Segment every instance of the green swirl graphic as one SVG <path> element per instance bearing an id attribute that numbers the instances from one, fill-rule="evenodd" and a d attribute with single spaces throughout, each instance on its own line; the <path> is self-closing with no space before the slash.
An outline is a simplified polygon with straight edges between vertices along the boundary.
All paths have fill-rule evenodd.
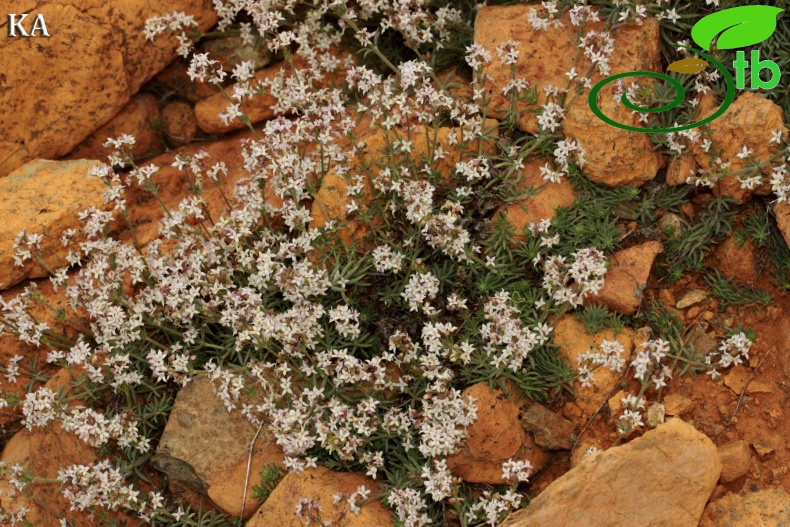
<path id="1" fill-rule="evenodd" d="M 715 66 L 724 77 L 727 87 L 726 95 L 722 104 L 716 112 L 701 121 L 681 126 L 669 128 L 642 128 L 619 123 L 608 117 L 600 110 L 597 104 L 597 95 L 604 86 L 619 79 L 633 76 L 650 77 L 661 79 L 667 81 L 675 88 L 676 96 L 672 102 L 657 108 L 645 108 L 635 105 L 628 100 L 625 93 L 621 96 L 621 102 L 628 108 L 637 112 L 654 113 L 670 110 L 674 108 L 685 99 L 685 90 L 679 81 L 665 74 L 653 72 L 628 72 L 610 76 L 602 80 L 593 87 L 588 96 L 588 101 L 591 109 L 595 115 L 605 122 L 613 126 L 630 131 L 644 133 L 669 133 L 682 131 L 695 128 L 706 124 L 721 116 L 735 99 L 736 89 L 734 80 L 731 75 L 722 64 L 704 52 L 685 46 L 681 46 L 703 57 Z"/>

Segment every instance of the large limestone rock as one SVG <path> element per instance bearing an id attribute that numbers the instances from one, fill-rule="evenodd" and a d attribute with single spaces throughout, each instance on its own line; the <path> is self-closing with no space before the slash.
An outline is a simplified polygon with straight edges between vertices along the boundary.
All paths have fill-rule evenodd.
<path id="1" fill-rule="evenodd" d="M 560 347 L 560 355 L 574 368 L 578 368 L 578 356 L 592 349 L 596 350 L 605 340 L 616 341 L 624 347 L 622 358 L 629 362 L 634 346 L 635 333 L 632 328 L 625 327 L 617 336 L 611 328 L 603 330 L 593 335 L 588 335 L 585 331 L 584 324 L 576 319 L 574 315 L 566 315 L 556 323 L 553 333 L 553 343 Z M 607 398 L 617 382 L 621 374 L 602 367 L 595 370 L 593 386 L 589 387 L 582 387 L 580 382 L 576 381 L 573 386 L 576 397 L 576 403 L 585 415 L 592 415 Z"/>
<path id="2" fill-rule="evenodd" d="M 630 443 L 588 456 L 563 476 L 556 480 L 524 509 L 509 515 L 501 527 L 632 527 L 638 525 L 657 527 L 696 527 L 699 521 L 706 503 L 719 478 L 720 464 L 715 446 L 707 437 L 679 419 L 673 419 Z"/>
<path id="3" fill-rule="evenodd" d="M 529 22 L 529 11 L 540 7 L 532 4 L 519 4 L 510 6 L 488 6 L 477 11 L 474 41 L 487 49 L 494 59 L 484 70 L 491 80 L 487 84 L 486 95 L 492 98 L 491 108 L 501 114 L 511 104 L 501 90 L 511 80 L 511 67 L 502 63 L 494 51 L 502 43 L 512 39 L 520 53 L 515 75 L 529 82 L 530 88 L 537 89 L 539 105 L 545 103 L 546 97 L 543 88 L 552 85 L 563 88 L 569 84 L 566 74 L 573 66 L 577 50 L 571 40 L 577 29 L 571 23 L 568 14 L 561 18 L 564 27 L 535 30 Z M 654 178 L 666 159 L 654 150 L 648 134 L 627 131 L 607 124 L 593 114 L 587 102 L 587 89 L 573 101 L 567 110 L 562 132 L 566 137 L 577 140 L 586 152 L 585 172 L 591 180 L 608 185 L 640 185 Z M 641 25 L 624 26 L 614 32 L 614 51 L 609 62 L 612 74 L 636 71 L 660 71 L 659 25 L 656 20 L 648 19 Z M 638 118 L 622 105 L 616 106 L 613 100 L 614 88 L 613 83 L 600 92 L 599 105 L 604 113 L 618 121 L 638 127 Z M 530 133 L 538 132 L 537 120 L 534 113 L 525 112 L 519 124 L 522 129 Z M 576 68 L 579 73 L 588 71 L 591 63 L 583 56 Z M 601 23 L 587 23 L 587 32 L 602 30 Z M 593 85 L 604 78 L 596 71 L 592 78 Z"/>
<path id="4" fill-rule="evenodd" d="M 713 145 L 711 152 L 715 149 L 722 161 L 729 164 L 728 171 L 733 172 L 744 168 L 749 164 L 748 160 L 737 157 L 742 151 L 744 146 L 751 150 L 754 158 L 766 163 L 782 146 L 771 141 L 773 131 L 781 131 L 783 142 L 788 136 L 788 129 L 785 125 L 783 109 L 760 93 L 747 91 L 740 94 L 724 114 L 709 124 L 709 138 Z M 685 184 L 691 172 L 695 172 L 700 169 L 709 170 L 711 162 L 711 155 L 703 150 L 699 144 L 689 146 L 688 152 L 671 162 L 667 171 L 667 183 L 671 185 Z M 714 187 L 714 191 L 733 198 L 740 203 L 746 202 L 755 194 L 768 194 L 771 190 L 767 184 L 752 190 L 742 188 L 737 175 L 729 175 L 724 178 Z M 702 111 L 703 116 L 712 114 L 719 106 Z M 764 170 L 763 176 L 766 181 L 770 178 L 770 166 Z"/>
<path id="5" fill-rule="evenodd" d="M 18 233 L 24 229 L 30 234 L 43 234 L 45 238 L 40 243 L 41 256 L 48 267 L 55 269 L 67 264 L 66 257 L 68 250 L 60 241 L 61 236 L 69 229 L 81 227 L 77 214 L 89 207 L 104 208 L 103 194 L 106 188 L 99 179 L 87 177 L 88 170 L 98 163 L 90 160 L 56 161 L 36 160 L 21 167 L 6 178 L 0 179 L 0 218 L 4 218 L 0 226 L 0 290 L 8 288 L 24 279 L 47 276 L 47 271 L 39 265 L 29 261 L 22 267 L 16 266 L 14 260 L 14 244 Z"/>
<path id="6" fill-rule="evenodd" d="M 283 450 L 275 444 L 272 434 L 264 427 L 255 441 L 256 429 L 239 411 L 229 412 L 222 401 L 214 394 L 209 380 L 205 376 L 194 379 L 179 392 L 154 458 L 155 465 L 168 475 L 171 490 L 178 492 L 189 502 L 197 506 L 203 505 L 206 496 L 221 509 L 235 516 L 249 517 L 259 505 L 252 497 L 252 487 L 260 482 L 259 472 L 267 465 L 274 463 L 283 466 Z M 253 445 L 247 489 L 247 499 L 242 510 L 242 505 L 251 443 Z"/>
<path id="7" fill-rule="evenodd" d="M 790 524 L 790 496 L 781 488 L 773 488 L 751 493 L 744 496 L 730 493 L 708 505 L 705 510 L 699 527 L 782 527 Z"/>
<path id="8" fill-rule="evenodd" d="M 5 128 L 0 140 L 0 178 L 29 161 L 40 157 L 54 159 L 66 154 L 119 112 L 142 85 L 175 58 L 178 44 L 174 36 L 164 35 L 152 42 L 146 40 L 143 30 L 147 18 L 179 10 L 194 16 L 201 30 L 209 29 L 218 19 L 209 0 L 179 0 L 165 4 L 140 0 L 32 0 L 27 2 L 12 1 L 4 13 L 30 13 L 24 23 L 31 24 L 36 15 L 43 15 L 50 37 L 9 38 L 6 31 L 0 32 L 0 54 L 3 58 L 0 74 L 3 88 L 0 92 L 0 118 Z"/>
<path id="9" fill-rule="evenodd" d="M 477 483 L 500 484 L 507 483 L 502 477 L 502 464 L 510 459 L 517 461 L 529 461 L 536 473 L 548 462 L 549 455 L 538 447 L 519 421 L 519 406 L 499 390 L 490 388 L 486 382 L 481 382 L 464 390 L 463 397 L 471 396 L 475 401 L 477 409 L 477 420 L 467 428 L 469 436 L 463 443 L 459 451 L 447 458 L 447 464 L 454 474 L 468 482 Z"/>
<path id="10" fill-rule="evenodd" d="M 655 241 L 648 242 L 615 252 L 610 258 L 610 266 L 605 277 L 605 282 L 603 287 L 592 301 L 601 303 L 607 306 L 612 310 L 627 315 L 631 315 L 635 313 L 641 304 L 643 297 L 643 291 L 647 283 L 653 263 L 657 255 L 663 251 L 662 243 Z"/>
<path id="11" fill-rule="evenodd" d="M 375 499 L 363 505 L 361 500 L 356 504 L 361 507 L 358 515 L 350 509 L 346 499 L 362 485 L 374 495 L 379 488 L 375 481 L 360 473 L 348 473 L 334 472 L 324 467 L 309 468 L 300 474 L 294 473 L 286 475 L 246 525 L 246 527 L 302 527 L 308 525 L 330 525 L 334 527 L 367 527 L 392 525 L 391 513 L 380 501 Z M 303 498 L 318 504 L 319 510 L 313 514 L 311 519 L 307 513 L 300 518 L 296 513 L 297 506 Z M 338 493 L 344 498 L 336 504 L 334 497 Z M 316 521 L 318 516 L 322 522 Z"/>

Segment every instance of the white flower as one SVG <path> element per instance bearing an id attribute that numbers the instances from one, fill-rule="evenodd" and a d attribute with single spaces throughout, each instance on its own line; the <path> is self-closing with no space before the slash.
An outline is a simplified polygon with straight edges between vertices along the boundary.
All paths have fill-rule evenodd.
<path id="1" fill-rule="evenodd" d="M 744 145 L 742 150 L 738 155 L 737 153 L 737 157 L 741 159 L 745 159 L 749 157 L 753 152 L 753 151 L 749 149 Z"/>

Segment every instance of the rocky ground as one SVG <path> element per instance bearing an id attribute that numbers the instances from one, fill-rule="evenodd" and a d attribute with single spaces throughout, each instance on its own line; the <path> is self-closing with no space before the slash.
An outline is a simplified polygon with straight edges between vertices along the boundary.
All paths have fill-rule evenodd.
<path id="1" fill-rule="evenodd" d="M 717 346 L 731 327 L 751 328 L 757 335 L 747 363 L 724 371 L 721 381 L 693 373 L 679 374 L 649 399 L 644 428 L 621 438 L 615 426 L 626 394 L 639 392 L 639 383 L 624 373 L 597 372 L 595 387 L 583 387 L 578 380 L 547 403 L 533 403 L 479 383 L 465 388 L 478 402 L 478 416 L 462 449 L 446 460 L 454 475 L 484 488 L 503 483 L 502 462 L 527 459 L 535 469 L 527 491 L 535 498 L 528 507 L 510 514 L 502 525 L 513 527 L 567 525 L 701 527 L 790 525 L 790 297 L 773 280 L 770 255 L 751 241 L 738 243 L 735 228 L 712 241 L 700 272 L 687 272 L 675 284 L 656 271 L 666 252 L 667 236 L 624 220 L 618 226 L 627 242 L 610 256 L 610 269 L 597 300 L 613 313 L 635 317 L 657 300 L 683 323 L 682 336 L 700 354 Z M 37 9 L 53 20 L 46 52 L 11 39 L 0 40 L 0 53 L 4 58 L 0 107 L 4 129 L 0 141 L 0 285 L 3 300 L 10 303 L 32 283 L 52 307 L 65 308 L 70 300 L 46 278 L 50 272 L 40 264 L 14 265 L 14 243 L 20 230 L 45 232 L 40 251 L 48 269 L 64 265 L 68 256 L 58 238 L 78 226 L 77 213 L 88 207 L 106 209 L 101 181 L 85 178 L 86 170 L 107 156 L 106 137 L 134 134 L 136 159 L 165 167 L 153 177 L 163 202 L 174 207 L 187 195 L 188 180 L 171 165 L 178 155 L 203 150 L 226 163 L 229 175 L 221 182 L 228 195 L 245 172 L 239 139 L 252 136 L 243 123 L 218 119 L 227 99 L 212 86 L 189 81 L 186 61 L 175 57 L 176 42 L 166 39 L 145 43 L 139 22 L 154 14 L 149 2 L 128 1 L 83 8 L 60 2 L 41 2 Z M 293 512 L 300 496 L 312 496 L 323 505 L 322 520 L 349 527 L 391 525 L 391 512 L 375 499 L 353 515 L 345 502 L 333 504 L 334 493 L 352 493 L 362 484 L 375 490 L 378 484 L 363 473 L 336 472 L 320 466 L 284 476 L 262 506 L 252 495 L 261 470 L 271 464 L 283 466 L 283 453 L 265 426 L 257 428 L 238 412 L 229 413 L 205 378 L 197 378 L 179 391 L 143 482 L 146 488 L 167 488 L 174 501 L 243 518 L 248 526 L 302 525 Z M 586 176 L 605 186 L 683 185 L 689 169 L 704 168 L 709 158 L 695 147 L 672 159 L 654 148 L 647 136 L 612 128 L 594 117 L 582 99 L 568 110 L 561 133 L 582 143 L 587 154 Z M 556 33 L 528 31 L 523 6 L 482 8 L 477 15 L 474 41 L 492 49 L 511 38 L 528 60 L 518 66 L 518 73 L 539 88 L 557 81 L 570 66 L 574 48 Z M 0 460 L 29 468 L 36 476 L 51 477 L 64 465 L 97 458 L 93 451 L 55 424 L 30 430 L 23 427 L 19 408 L 0 409 Z M 743 144 L 766 158 L 779 148 L 770 141 L 772 131 L 787 131 L 781 108 L 757 92 L 742 92 L 727 112 L 709 127 L 723 158 L 737 168 Z M 553 344 L 573 368 L 579 355 L 609 339 L 623 344 L 626 360 L 647 337 L 643 326 L 590 331 L 571 313 L 554 322 Z M 55 390 L 69 383 L 69 372 L 45 366 L 46 351 L 6 334 L 0 338 L 0 364 L 17 359 L 39 373 L 35 379 L 0 377 L 0 390 L 23 398 L 28 388 L 45 384 Z M 617 33 L 618 49 L 627 50 L 612 57 L 612 71 L 660 71 L 659 23 L 650 20 Z M 32 526 L 54 526 L 71 513 L 56 484 L 40 485 L 31 496 L 10 497 L 8 477 L 0 481 L 0 505 L 8 511 L 24 503 Z M 558 207 L 572 207 L 578 195 L 566 179 L 521 203 L 504 204 L 497 210 L 519 231 L 531 222 L 553 217 Z M 770 208 L 770 219 L 790 244 L 790 204 L 772 204 L 768 185 L 744 191 L 732 175 L 716 190 L 738 202 L 740 220 L 751 210 Z M 258 79 L 271 78 L 285 66 L 283 59 L 226 38 L 207 41 L 200 48 L 221 59 L 228 72 L 241 60 L 255 60 Z M 130 189 L 125 199 L 141 245 L 156 239 L 163 211 L 151 194 Z M 706 276 L 714 270 L 736 282 L 770 293 L 770 303 L 727 304 L 715 295 Z M 326 178 L 313 206 L 316 225 L 346 214 L 345 182 Z M 685 229 L 699 218 L 713 193 L 703 190 L 694 192 L 676 213 L 658 209 L 654 218 L 661 225 Z M 208 1 L 182 0 L 175 7 L 194 14 L 205 31 L 217 21 Z M 273 98 L 261 94 L 246 104 L 252 124 L 275 117 Z M 58 312 L 38 304 L 35 315 L 74 336 L 80 329 L 58 321 Z M 207 208 L 217 216 L 226 207 L 220 189 L 206 187 Z M 511 72 L 495 59 L 488 69 L 497 86 L 506 82 Z M 540 159 L 523 167 L 525 188 L 539 178 Z M 357 127 L 373 153 L 380 137 L 362 121 Z M 353 241 L 366 233 L 352 223 L 343 234 Z M 520 129 L 537 131 L 535 120 L 525 116 Z M 129 239 L 118 216 L 113 224 L 122 239 Z M 80 526 L 94 523 L 84 512 L 74 517 Z M 277 206 L 279 198 L 267 188 L 267 201 Z M 508 103 L 494 94 L 494 110 Z"/>

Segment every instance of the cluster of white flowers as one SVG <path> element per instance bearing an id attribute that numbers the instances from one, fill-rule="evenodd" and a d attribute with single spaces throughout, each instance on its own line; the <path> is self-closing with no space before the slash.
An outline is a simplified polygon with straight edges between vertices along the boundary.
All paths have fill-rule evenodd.
<path id="1" fill-rule="evenodd" d="M 350 339 L 356 338 L 360 333 L 359 320 L 359 312 L 346 305 L 342 305 L 332 309 L 328 313 L 330 322 L 334 323 L 336 329 L 341 336 Z"/>
<path id="2" fill-rule="evenodd" d="M 439 502 L 451 496 L 454 479 L 445 459 L 434 460 L 432 468 L 429 464 L 422 468 L 422 476 L 426 492 L 431 495 L 431 497 L 435 502 Z"/>
<path id="3" fill-rule="evenodd" d="M 89 408 L 83 407 L 76 407 L 64 412 L 60 417 L 63 429 L 73 433 L 88 444 L 96 448 L 106 445 L 111 439 L 116 441 L 120 447 L 133 447 L 142 453 L 148 452 L 150 448 L 150 441 L 140 433 L 137 419 L 131 414 L 117 414 L 108 419 L 105 415 Z"/>
<path id="4" fill-rule="evenodd" d="M 421 454 L 427 457 L 446 456 L 455 452 L 462 440 L 466 438 L 468 434 L 466 428 L 477 419 L 477 409 L 471 396 L 464 400 L 459 391 L 450 388 L 443 396 L 433 397 L 423 402 L 422 417 L 417 425 L 420 441 L 418 448 Z"/>
<path id="5" fill-rule="evenodd" d="M 197 357 L 193 354 L 183 353 L 176 353 L 180 346 L 176 344 L 171 350 L 161 349 L 155 350 L 151 350 L 146 357 L 152 373 L 158 381 L 165 382 L 172 380 L 180 384 L 184 385 L 188 382 L 190 374 L 190 363 Z"/>
<path id="6" fill-rule="evenodd" d="M 594 368 L 599 367 L 604 367 L 614 372 L 621 372 L 625 364 L 625 360 L 622 356 L 625 350 L 623 345 L 619 342 L 615 341 L 604 340 L 599 347 L 599 351 L 595 352 L 591 349 L 578 355 L 577 360 L 579 365 L 578 370 L 579 379 L 583 387 L 587 387 L 592 386 L 594 379 Z M 593 370 L 589 370 L 592 365 Z"/>
<path id="7" fill-rule="evenodd" d="M 394 251 L 390 245 L 382 245 L 373 250 L 373 254 L 374 264 L 377 271 L 381 273 L 391 271 L 398 273 L 403 267 L 405 256 L 401 253 Z"/>
<path id="8" fill-rule="evenodd" d="M 482 325 L 480 332 L 484 342 L 483 350 L 486 354 L 488 362 L 495 368 L 500 369 L 505 368 L 515 372 L 522 368 L 530 352 L 547 342 L 552 330 L 551 326 L 544 324 L 539 324 L 534 328 L 525 327 L 518 315 L 518 309 L 508 304 L 510 300 L 510 294 L 504 290 L 499 292 L 488 300 L 484 307 L 486 323 Z"/>
<path id="9" fill-rule="evenodd" d="M 777 197 L 777 201 L 780 202 L 788 201 L 788 195 L 790 195 L 790 177 L 788 177 L 787 165 L 784 163 L 772 168 L 771 175 L 769 182 L 772 190 Z"/>
<path id="10" fill-rule="evenodd" d="M 424 273 L 415 273 L 411 275 L 407 284 L 401 295 L 408 304 L 411 311 L 422 311 L 427 314 L 434 313 L 435 309 L 429 304 L 439 292 L 440 282 L 431 272 Z"/>
<path id="11" fill-rule="evenodd" d="M 485 521 L 487 525 L 494 526 L 498 525 L 503 514 L 519 507 L 524 499 L 522 495 L 512 489 L 509 489 L 501 494 L 486 490 L 480 500 L 467 510 L 466 518 L 469 522 L 477 520 Z"/>
<path id="12" fill-rule="evenodd" d="M 617 422 L 618 431 L 622 436 L 632 430 L 643 426 L 642 415 L 641 411 L 644 410 L 644 402 L 641 397 L 630 394 L 620 399 L 623 406 L 623 412 Z"/>
<path id="13" fill-rule="evenodd" d="M 610 33 L 606 32 L 592 31 L 588 31 L 580 40 L 579 45 L 583 50 L 584 56 L 586 56 L 602 76 L 608 76 L 610 73 L 609 61 L 614 50 L 614 40 Z"/>
<path id="14" fill-rule="evenodd" d="M 20 267 L 24 265 L 26 261 L 32 259 L 34 255 L 40 253 L 40 244 L 43 239 L 43 234 L 29 233 L 24 229 L 19 232 L 14 241 L 14 257 L 15 265 Z"/>
<path id="15" fill-rule="evenodd" d="M 604 277 L 607 271 L 607 258 L 596 248 L 579 249 L 573 254 L 572 263 L 568 263 L 565 257 L 559 256 L 548 256 L 543 262 L 544 271 L 543 282 L 543 287 L 556 302 L 561 303 L 566 302 L 575 307 L 581 305 L 585 299 L 598 293 L 604 284 Z M 540 262 L 539 256 L 535 263 Z"/>
<path id="16" fill-rule="evenodd" d="M 541 107 L 541 112 L 538 117 L 538 123 L 541 129 L 551 132 L 553 132 L 560 127 L 564 116 L 564 108 L 557 104 L 552 102 L 548 102 Z"/>
<path id="17" fill-rule="evenodd" d="M 125 507 L 126 508 L 136 509 L 139 501 L 139 491 L 135 490 L 132 485 L 125 484 L 125 477 L 117 467 L 113 467 L 107 459 L 90 465 L 73 465 L 63 468 L 58 471 L 57 479 L 64 487 L 61 494 L 72 503 L 72 510 L 83 510 L 98 506 L 111 510 Z"/>
<path id="18" fill-rule="evenodd" d="M 537 30 L 546 30 L 552 27 L 562 27 L 562 22 L 557 16 L 559 13 L 558 0 L 547 0 L 542 2 L 541 3 L 541 9 L 531 8 L 528 13 L 528 19 L 532 27 Z"/>
<path id="19" fill-rule="evenodd" d="M 522 483 L 528 481 L 531 474 L 532 474 L 533 468 L 530 462 L 526 460 L 517 460 L 509 459 L 502 464 L 502 477 L 505 481 Z"/>
<path id="20" fill-rule="evenodd" d="M 711 366 L 707 373 L 716 380 L 720 375 L 716 368 L 726 368 L 743 364 L 743 361 L 749 359 L 749 354 L 753 343 L 742 331 L 733 335 L 719 345 L 718 349 L 705 358 L 705 362 Z"/>
<path id="21" fill-rule="evenodd" d="M 430 526 L 432 522 L 425 512 L 427 505 L 420 492 L 412 488 L 407 487 L 400 489 L 395 489 L 391 490 L 387 497 L 387 500 L 397 516 L 398 522 L 405 527 L 425 527 Z"/>
<path id="22" fill-rule="evenodd" d="M 197 23 L 193 16 L 180 12 L 173 12 L 168 14 L 148 19 L 143 30 L 147 40 L 152 41 L 157 35 L 167 31 L 175 33 L 179 44 L 177 51 L 180 56 L 184 57 L 188 56 L 193 47 L 193 42 L 186 34 L 186 29 L 197 29 Z"/>
<path id="23" fill-rule="evenodd" d="M 631 365 L 634 369 L 634 377 L 643 383 L 651 385 L 653 388 L 658 389 L 666 386 L 666 380 L 672 378 L 672 371 L 670 366 L 663 363 L 663 359 L 666 357 L 670 350 L 670 343 L 660 338 L 647 341 L 641 344 L 637 351 L 635 358 L 632 360 Z"/>
<path id="24" fill-rule="evenodd" d="M 43 427 L 56 418 L 59 413 L 59 405 L 57 401 L 57 394 L 47 387 L 42 387 L 35 391 L 26 394 L 24 402 L 22 406 L 22 413 L 24 417 L 24 424 L 30 431 L 35 427 Z"/>

